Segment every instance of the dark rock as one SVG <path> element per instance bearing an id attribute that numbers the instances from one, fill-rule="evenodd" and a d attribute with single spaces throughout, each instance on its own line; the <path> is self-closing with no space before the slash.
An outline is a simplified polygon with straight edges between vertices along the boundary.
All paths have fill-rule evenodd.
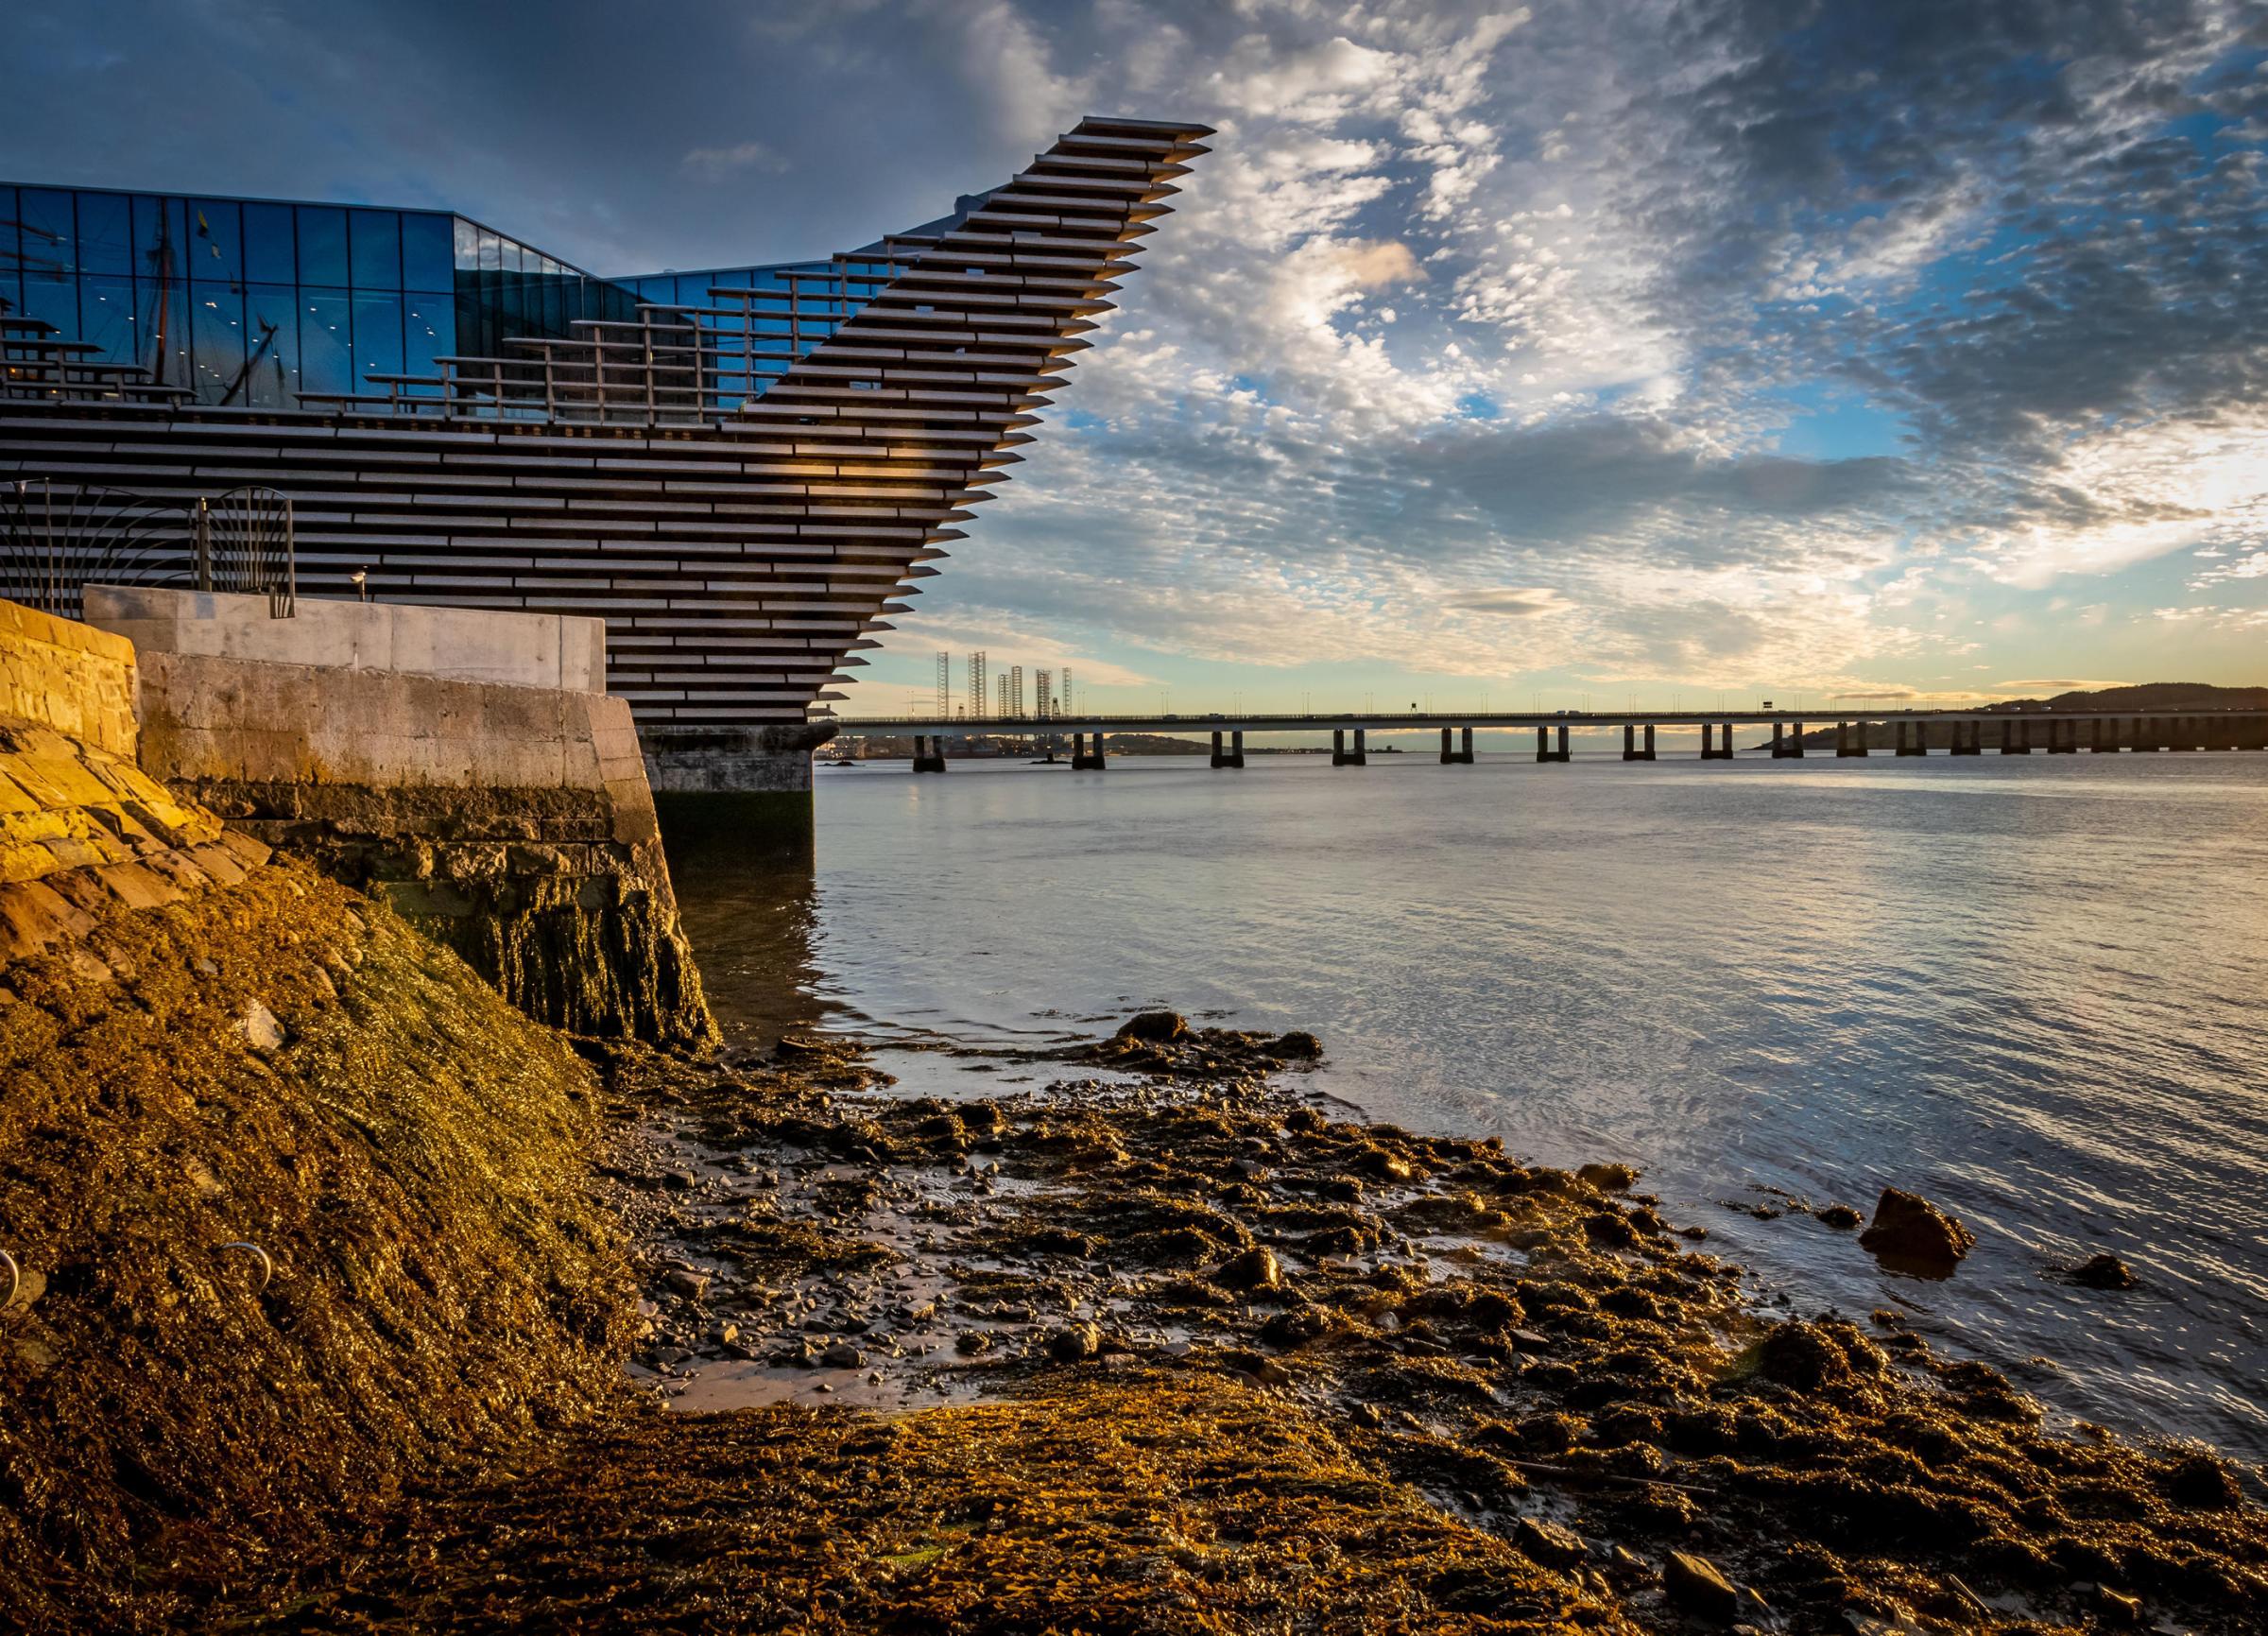
<path id="1" fill-rule="evenodd" d="M 2127 1290 L 2136 1287 L 2139 1281 L 2131 1268 L 2114 1254 L 2104 1251 L 2065 1271 L 2069 1281 L 2083 1287 L 2100 1290 Z"/>
<path id="2" fill-rule="evenodd" d="M 1861 1226 L 1864 1218 L 1858 1211 L 1847 1205 L 1837 1203 L 1822 1208 L 1815 1213 L 1816 1217 L 1822 1224 L 1838 1231 L 1851 1231 Z"/>
<path id="3" fill-rule="evenodd" d="M 1625 1218 L 1609 1211 L 1601 1211 L 1586 1217 L 1582 1224 L 1583 1231 L 1589 1242 L 1604 1248 L 1627 1249 L 1636 1244 L 1637 1232 Z"/>
<path id="4" fill-rule="evenodd" d="M 2233 1508 L 2240 1504 L 2243 1494 L 2236 1475 L 2224 1461 L 2209 1454 L 2198 1452 L 2182 1456 L 2169 1469 L 2163 1479 L 2164 1491 L 2175 1504 L 2189 1508 L 2217 1510 Z"/>
<path id="5" fill-rule="evenodd" d="M 1092 1323 L 1081 1322 L 1069 1325 L 1054 1333 L 1046 1341 L 1046 1351 L 1049 1357 L 1059 1363 L 1077 1363 L 1095 1356 L 1100 1352 L 1102 1337 L 1099 1329 Z"/>
<path id="6" fill-rule="evenodd" d="M 1316 1036 L 1306 1031 L 1291 1031 L 1280 1036 L 1263 1048 L 1263 1054 L 1271 1058 L 1288 1060 L 1313 1060 L 1320 1059 L 1323 1054 L 1322 1047 Z"/>
<path id="7" fill-rule="evenodd" d="M 827 1348 L 821 1355 L 821 1361 L 829 1367 L 839 1369 L 855 1369 L 864 1367 L 866 1362 L 865 1354 L 856 1347 L 847 1342 L 840 1342 Z"/>
<path id="8" fill-rule="evenodd" d="M 1569 1530 L 1550 1522 L 1521 1517 L 1515 1525 L 1513 1542 L 1520 1551 L 1540 1566 L 1562 1570 L 1572 1568 L 1588 1558 L 1588 1550 L 1583 1541 Z"/>
<path id="9" fill-rule="evenodd" d="M 994 1339 L 989 1333 L 979 1331 L 963 1332 L 955 1340 L 955 1350 L 963 1355 L 973 1356 L 982 1354 L 991 1350 Z"/>
<path id="10" fill-rule="evenodd" d="M 1843 1348 L 1816 1326 L 1795 1319 L 1775 1326 L 1758 1344 L 1758 1371 L 1773 1381 L 1807 1392 L 1847 1383 L 1852 1372 Z"/>
<path id="11" fill-rule="evenodd" d="M 1721 1623 L 1731 1623 L 1740 1610 L 1740 1597 L 1730 1581 L 1708 1559 L 1685 1552 L 1670 1552 L 1663 1570 L 1663 1586 L 1671 1603 L 1694 1614 Z"/>
<path id="12" fill-rule="evenodd" d="M 661 1180 L 663 1188 L 670 1191 L 692 1191 L 698 1186 L 699 1179 L 694 1171 L 680 1169 L 662 1173 Z"/>
<path id="13" fill-rule="evenodd" d="M 1263 1246 L 1245 1250 L 1224 1263 L 1211 1274 L 1211 1281 L 1226 1288 L 1236 1290 L 1276 1289 L 1282 1283 L 1280 1264 L 1274 1250 Z"/>
<path id="14" fill-rule="evenodd" d="M 1873 1222 L 1861 1236 L 1860 1244 L 1895 1267 L 1946 1277 L 1975 1244 L 1975 1236 L 1957 1218 L 1950 1217 L 1926 1199 L 1895 1188 L 1885 1188 L 1878 1202 Z"/>
<path id="15" fill-rule="evenodd" d="M 1188 1038 L 1191 1033 L 1185 1019 L 1173 1011 L 1160 1010 L 1141 1013 L 1128 1020 L 1117 1031 L 1115 1038 L 1149 1043 L 1167 1044 L 1178 1042 Z"/>
<path id="16" fill-rule="evenodd" d="M 1366 1176 L 1389 1182 L 1407 1182 L 1415 1178 L 1415 1170 L 1407 1160 L 1383 1148 L 1373 1145 L 1366 1148 L 1354 1158 L 1354 1168 Z"/>
<path id="17" fill-rule="evenodd" d="M 706 1298 L 712 1283 L 711 1278 L 707 1275 L 677 1267 L 666 1270 L 662 1281 L 668 1288 L 691 1300 L 699 1300 Z"/>
<path id="18" fill-rule="evenodd" d="M 1577 1179 L 1604 1193 L 1626 1192 L 1637 1181 L 1639 1173 L 1629 1165 L 1618 1162 L 1608 1163 L 1594 1162 L 1583 1165 L 1576 1172 Z"/>
<path id="19" fill-rule="evenodd" d="M 1270 1317 L 1260 1330 L 1261 1338 L 1268 1344 L 1285 1350 L 1292 1350 L 1311 1343 L 1326 1335 L 1332 1326 L 1329 1318 L 1321 1309 L 1308 1308 L 1301 1311 L 1280 1313 Z"/>

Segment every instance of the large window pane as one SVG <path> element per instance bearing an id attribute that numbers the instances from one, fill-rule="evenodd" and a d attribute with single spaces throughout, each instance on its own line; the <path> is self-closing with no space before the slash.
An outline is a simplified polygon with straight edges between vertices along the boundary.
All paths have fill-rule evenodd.
<path id="1" fill-rule="evenodd" d="M 81 280 L 80 296 L 81 338 L 100 348 L 99 359 L 112 363 L 135 364 L 142 361 L 137 341 L 132 280 L 122 276 L 89 275 Z"/>
<path id="2" fill-rule="evenodd" d="M 298 207 L 299 281 L 303 285 L 344 286 L 350 283 L 345 210 L 335 207 Z"/>
<path id="3" fill-rule="evenodd" d="M 252 282 L 279 284 L 290 284 L 298 279 L 292 206 L 252 203 L 245 206 L 243 216 L 246 277 Z"/>
<path id="4" fill-rule="evenodd" d="M 404 213 L 401 218 L 403 241 L 404 283 L 410 288 L 428 290 L 449 287 L 453 280 L 454 253 L 451 217 L 432 213 Z"/>
<path id="5" fill-rule="evenodd" d="M 89 192 L 77 195 L 78 258 L 82 271 L 129 276 L 133 272 L 130 214 L 128 196 Z"/>
<path id="6" fill-rule="evenodd" d="M 242 285 L 199 281 L 191 286 L 190 318 L 192 338 L 191 379 L 199 402 L 216 404 L 239 399 L 241 371 L 245 361 L 244 313 Z"/>
<path id="7" fill-rule="evenodd" d="M 403 288 L 400 217 L 392 211 L 356 210 L 351 215 L 352 282 L 357 290 L 399 291 Z"/>
<path id="8" fill-rule="evenodd" d="M 256 284 L 246 286 L 246 330 L 250 360 L 246 390 L 239 401 L 260 408 L 295 408 L 299 387 L 298 301 L 296 289 L 284 284 Z"/>
<path id="9" fill-rule="evenodd" d="M 199 199 L 190 203 L 190 229 L 193 240 L 190 273 L 193 280 L 240 284 L 244 276 L 242 246 L 241 206 L 232 201 Z"/>
<path id="10" fill-rule="evenodd" d="M 67 339 L 78 339 L 77 284 L 76 277 L 41 272 L 26 272 L 24 279 L 24 305 L 27 316 L 53 325 Z"/>
<path id="11" fill-rule="evenodd" d="M 368 379 L 373 373 L 400 374 L 403 369 L 404 303 L 400 294 L 369 294 L 357 290 L 354 300 L 353 360 L 358 390 L 384 389 Z"/>
<path id="12" fill-rule="evenodd" d="M 454 296 L 445 293 L 413 292 L 406 298 L 404 317 L 404 371 L 413 374 L 429 375 L 440 373 L 438 358 L 456 353 Z"/>
<path id="13" fill-rule="evenodd" d="M 21 232 L 20 257 L 26 278 L 67 274 L 77 270 L 76 226 L 72 194 L 64 190 L 26 188 L 20 190 L 17 217 Z"/>
<path id="14" fill-rule="evenodd" d="M 300 389 L 308 392 L 340 392 L 352 390 L 351 338 L 352 311 L 350 299 L 344 292 L 302 291 L 299 302 L 301 385 Z"/>

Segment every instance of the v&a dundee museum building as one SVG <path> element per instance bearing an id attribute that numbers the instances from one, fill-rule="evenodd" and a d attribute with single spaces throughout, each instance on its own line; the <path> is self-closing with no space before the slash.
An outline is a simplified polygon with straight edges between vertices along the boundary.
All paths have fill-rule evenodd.
<path id="1" fill-rule="evenodd" d="M 960 198 L 951 215 L 825 260 L 631 277 L 602 277 L 450 213 L 0 184 L 0 594 L 75 615 L 81 582 L 193 583 L 207 564 L 198 528 L 249 508 L 285 517 L 299 594 L 601 616 L 609 623 L 609 689 L 631 701 L 657 789 L 801 789 L 834 690 L 1005 473 L 1196 154 L 1202 126 L 1090 117 L 998 189 Z"/>

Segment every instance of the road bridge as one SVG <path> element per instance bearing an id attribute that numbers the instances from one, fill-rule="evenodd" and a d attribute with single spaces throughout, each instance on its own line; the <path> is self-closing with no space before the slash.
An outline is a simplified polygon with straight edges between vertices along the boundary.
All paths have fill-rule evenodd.
<path id="1" fill-rule="evenodd" d="M 1133 715 L 1084 714 L 1006 718 L 912 716 L 836 718 L 836 738 L 911 737 L 915 771 L 944 772 L 950 745 L 965 746 L 972 738 L 1069 739 L 1075 769 L 1106 768 L 1110 734 L 1211 735 L 1212 766 L 1242 768 L 1246 734 L 1332 733 L 1333 766 L 1366 766 L 1369 734 L 1438 731 L 1442 764 L 1471 765 L 1476 731 L 1533 732 L 1538 763 L 1567 763 L 1573 733 L 1620 728 L 1624 761 L 1655 761 L 1659 729 L 1699 730 L 1701 760 L 1730 760 L 1735 728 L 1770 729 L 1771 738 L 1751 747 L 1778 759 L 1803 759 L 1808 730 L 1833 726 L 1835 757 L 1923 756 L 1936 749 L 1952 755 L 2268 749 L 2268 709 L 1989 709 L 1980 707 L 1858 713 L 1809 710 L 1439 713 Z M 1893 747 L 1880 750 L 1869 744 L 1870 730 L 1885 727 L 1893 735 Z"/>

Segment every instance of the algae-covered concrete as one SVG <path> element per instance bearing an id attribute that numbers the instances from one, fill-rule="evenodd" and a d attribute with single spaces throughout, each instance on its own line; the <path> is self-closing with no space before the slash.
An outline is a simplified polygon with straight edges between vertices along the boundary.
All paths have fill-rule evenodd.
<path id="1" fill-rule="evenodd" d="M 147 649 L 140 654 L 141 763 L 148 771 L 216 810 L 233 828 L 308 857 L 337 878 L 386 896 L 424 930 L 449 943 L 531 1017 L 579 1033 L 632 1037 L 662 1043 L 703 1043 L 715 1037 L 690 950 L 683 938 L 634 726 L 625 701 L 580 689 L 498 685 L 381 668 L 332 668 Z"/>

